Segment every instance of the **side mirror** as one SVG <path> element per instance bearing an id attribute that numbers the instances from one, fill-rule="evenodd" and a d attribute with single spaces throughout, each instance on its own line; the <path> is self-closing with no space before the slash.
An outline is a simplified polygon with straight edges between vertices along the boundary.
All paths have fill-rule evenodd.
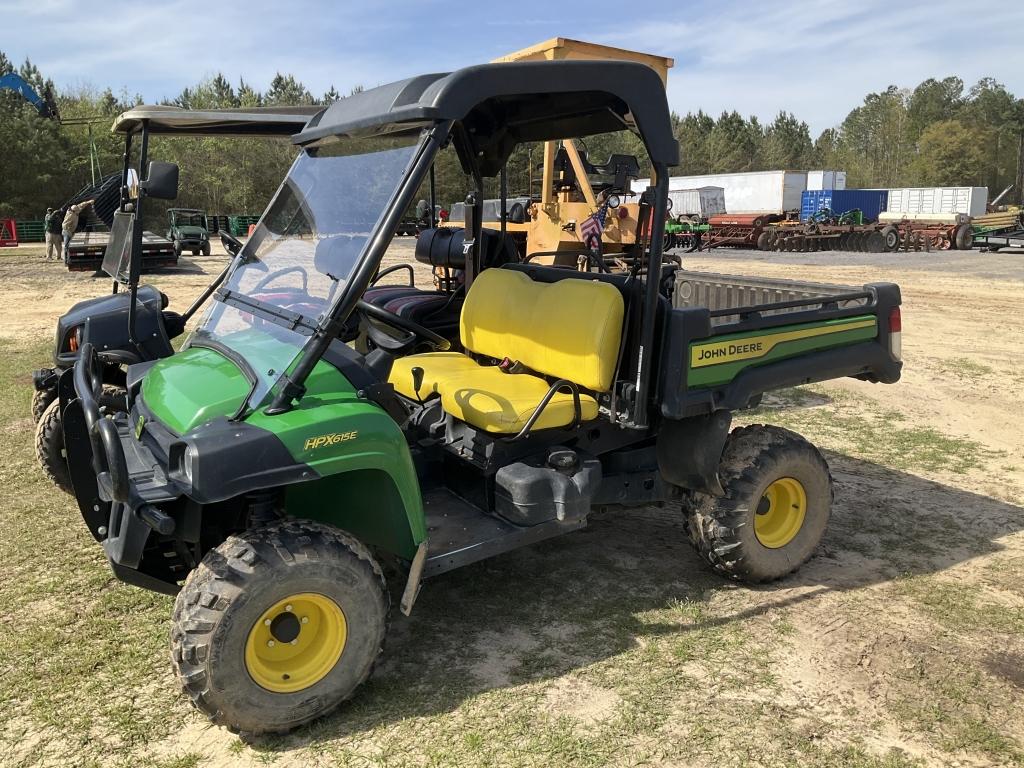
<path id="1" fill-rule="evenodd" d="M 168 200 L 175 200 L 178 194 L 179 172 L 178 164 L 156 161 L 149 162 L 147 179 L 140 184 L 147 197 Z"/>

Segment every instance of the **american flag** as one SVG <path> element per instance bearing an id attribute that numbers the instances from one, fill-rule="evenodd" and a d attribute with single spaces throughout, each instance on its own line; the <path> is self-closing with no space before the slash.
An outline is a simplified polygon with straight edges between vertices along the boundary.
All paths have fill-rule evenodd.
<path id="1" fill-rule="evenodd" d="M 607 200 L 599 207 L 597 211 L 586 218 L 580 225 L 580 232 L 584 245 L 593 250 L 599 250 L 602 235 L 609 207 Z"/>

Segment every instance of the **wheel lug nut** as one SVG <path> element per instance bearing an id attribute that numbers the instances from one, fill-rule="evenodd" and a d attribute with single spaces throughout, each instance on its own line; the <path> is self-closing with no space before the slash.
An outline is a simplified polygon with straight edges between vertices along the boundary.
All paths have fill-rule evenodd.
<path id="1" fill-rule="evenodd" d="M 308 623 L 308 617 L 302 617 L 301 622 L 302 623 L 304 624 Z"/>
<path id="2" fill-rule="evenodd" d="M 268 640 L 267 645 L 269 647 L 274 647 L 275 645 L 275 641 L 273 640 Z"/>
<path id="3" fill-rule="evenodd" d="M 297 639 L 294 639 L 290 641 L 291 646 L 292 645 L 296 645 L 297 643 Z"/>
<path id="4" fill-rule="evenodd" d="M 287 604 L 285 607 L 285 609 L 287 612 L 291 612 L 293 607 L 292 606 L 291 604 Z"/>
<path id="5" fill-rule="evenodd" d="M 265 619 L 264 623 L 266 626 L 270 626 L 272 622 L 271 621 L 269 618 L 267 619 Z"/>

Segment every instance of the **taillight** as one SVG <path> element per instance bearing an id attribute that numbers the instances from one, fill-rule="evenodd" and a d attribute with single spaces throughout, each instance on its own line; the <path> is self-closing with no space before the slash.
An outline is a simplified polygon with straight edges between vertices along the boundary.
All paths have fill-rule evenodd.
<path id="1" fill-rule="evenodd" d="M 68 334 L 68 347 L 71 352 L 78 352 L 81 343 L 82 327 L 78 326 Z"/>
<path id="2" fill-rule="evenodd" d="M 901 334 L 902 327 L 901 316 L 901 307 L 895 306 L 890 311 L 888 320 L 889 328 L 889 340 L 890 352 L 896 360 L 902 361 Z"/>

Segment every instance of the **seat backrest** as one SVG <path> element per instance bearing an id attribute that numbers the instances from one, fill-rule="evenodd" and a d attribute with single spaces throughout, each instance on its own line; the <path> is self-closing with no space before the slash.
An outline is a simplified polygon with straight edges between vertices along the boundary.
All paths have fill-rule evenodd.
<path id="1" fill-rule="evenodd" d="M 414 254 L 417 261 L 436 267 L 445 267 L 451 269 L 465 269 L 466 256 L 463 246 L 465 232 L 464 228 L 446 227 L 422 229 L 417 239 Z M 499 230 L 484 228 L 481 231 L 481 253 L 482 269 L 494 267 L 518 260 L 518 254 L 515 243 L 511 235 L 507 233 L 503 236 Z"/>
<path id="2" fill-rule="evenodd" d="M 467 350 L 498 359 L 507 357 L 545 375 L 566 379 L 594 391 L 604 392 L 610 389 L 620 345 L 624 306 L 620 291 L 612 285 L 596 281 L 569 279 L 551 283 L 535 282 L 522 272 L 504 269 L 485 270 L 474 280 L 463 305 L 460 327 L 463 345 Z"/>

